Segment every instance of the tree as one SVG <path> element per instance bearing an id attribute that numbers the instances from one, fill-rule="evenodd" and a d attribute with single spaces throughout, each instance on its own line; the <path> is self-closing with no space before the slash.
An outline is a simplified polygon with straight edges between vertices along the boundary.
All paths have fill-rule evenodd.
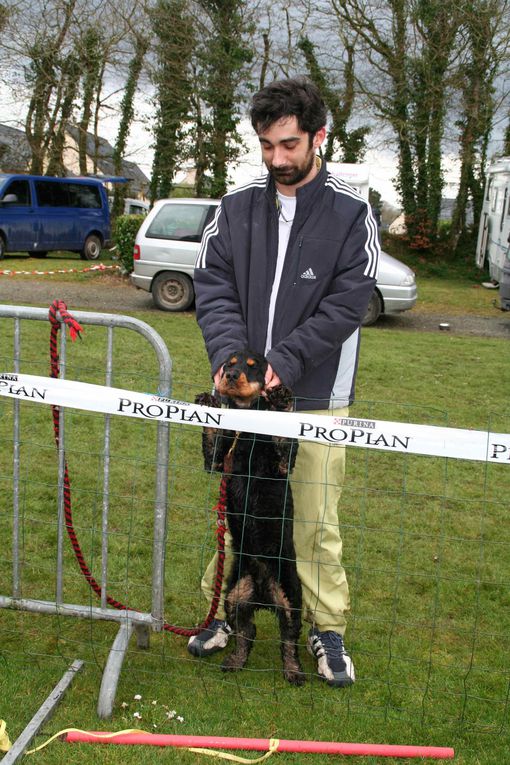
<path id="1" fill-rule="evenodd" d="M 45 155 L 56 120 L 60 103 L 58 96 L 55 104 L 52 108 L 52 98 L 58 85 L 61 62 L 62 50 L 71 25 L 76 0 L 65 0 L 60 8 L 62 14 L 56 14 L 57 24 L 53 35 L 50 27 L 44 28 L 40 36 L 36 37 L 28 52 L 30 62 L 26 72 L 27 82 L 31 85 L 32 91 L 25 124 L 26 136 L 32 151 L 31 174 L 41 174 L 44 169 Z"/>
<path id="2" fill-rule="evenodd" d="M 315 47 L 308 37 L 304 36 L 299 40 L 298 45 L 305 58 L 310 78 L 319 89 L 332 119 L 332 124 L 328 132 L 326 146 L 324 152 L 324 159 L 328 161 L 332 160 L 334 155 L 337 143 L 341 153 L 340 161 L 350 163 L 355 163 L 361 161 L 366 150 L 366 138 L 370 129 L 366 127 L 360 127 L 353 130 L 348 130 L 347 125 L 352 115 L 355 95 L 354 78 L 354 46 L 347 41 L 345 47 L 347 59 L 343 74 L 344 86 L 340 93 L 328 80 L 326 70 L 319 63 L 315 51 Z"/>
<path id="3" fill-rule="evenodd" d="M 79 60 L 74 54 L 70 54 L 61 64 L 61 80 L 59 84 L 63 93 L 60 108 L 60 119 L 52 131 L 47 153 L 48 161 L 46 171 L 47 175 L 66 176 L 63 156 L 64 152 L 66 131 L 68 123 L 71 120 L 75 104 L 75 100 L 79 85 L 81 69 Z"/>
<path id="4" fill-rule="evenodd" d="M 462 19 L 458 4 L 444 3 L 440 0 L 391 0 L 361 3 L 357 0 L 330 0 L 338 18 L 359 40 L 370 67 L 357 82 L 377 115 L 393 128 L 398 150 L 398 172 L 397 183 L 406 217 L 411 243 L 417 247 L 427 247 L 437 230 L 443 183 L 441 169 L 441 149 L 444 127 L 449 68 L 455 55 L 455 42 Z"/>
<path id="5" fill-rule="evenodd" d="M 420 34 L 420 48 L 410 60 L 411 83 L 413 87 L 410 116 L 414 132 L 413 143 L 416 178 L 416 224 L 428 227 L 431 238 L 437 235 L 443 188 L 442 165 L 442 143 L 444 132 L 448 80 L 447 75 L 451 61 L 455 55 L 454 46 L 461 19 L 458 9 L 452 4 L 446 4 L 438 0 L 418 0 L 414 9 L 413 20 L 416 28 Z"/>
<path id="6" fill-rule="evenodd" d="M 122 42 L 130 30 L 130 22 L 144 0 L 36 0 L 18 0 L 9 7 L 5 32 L 0 39 L 0 50 L 4 71 L 23 72 L 24 88 L 17 82 L 19 101 L 26 101 L 25 131 L 32 152 L 31 171 L 36 173 L 49 172 L 62 174 L 66 172 L 63 161 L 67 128 L 77 120 L 79 131 L 78 139 L 80 172 L 87 173 L 87 156 L 90 152 L 90 137 L 87 132 L 93 129 L 96 147 L 99 142 L 97 136 L 101 114 L 109 107 L 101 93 L 104 76 L 112 82 L 118 79 L 116 68 L 124 68 L 125 57 Z M 9 85 L 16 78 L 11 75 Z M 115 13 L 111 12 L 115 2 Z"/>
<path id="7" fill-rule="evenodd" d="M 207 135 L 205 143 L 209 169 L 211 173 L 210 196 L 215 197 L 223 196 L 227 189 L 228 166 L 238 157 L 240 141 L 237 128 L 240 118 L 240 108 L 239 89 L 245 78 L 247 64 L 251 63 L 253 51 L 247 39 L 253 28 L 247 16 L 247 5 L 245 0 L 197 0 L 197 6 L 207 13 L 211 31 L 200 48 L 198 60 L 204 83 L 201 95 L 208 113 L 208 120 L 204 125 Z"/>
<path id="8" fill-rule="evenodd" d="M 1 31 L 6 27 L 9 15 L 9 10 L 8 6 L 3 3 L 0 3 L 0 31 Z"/>
<path id="9" fill-rule="evenodd" d="M 81 116 L 78 126 L 79 130 L 78 139 L 79 169 L 81 175 L 87 175 L 87 154 L 88 132 L 93 110 L 93 104 L 100 85 L 101 64 L 103 44 L 102 34 L 96 27 L 92 26 L 86 29 L 81 39 L 80 64 L 83 72 L 82 83 L 82 107 Z"/>
<path id="10" fill-rule="evenodd" d="M 470 198 L 473 206 L 473 230 L 477 231 L 482 210 L 487 152 L 496 107 L 495 81 L 502 64 L 508 55 L 508 3 L 504 0 L 467 0 L 464 4 L 463 45 L 464 54 L 458 67 L 458 87 L 460 94 L 460 118 L 457 122 L 459 137 L 460 181 L 451 223 L 450 240 L 453 250 L 457 247 L 460 238 L 467 230 L 467 209 Z"/>
<path id="11" fill-rule="evenodd" d="M 113 154 L 114 174 L 120 176 L 122 169 L 122 162 L 126 149 L 126 145 L 134 115 L 134 98 L 144 58 L 148 48 L 148 40 L 143 34 L 137 34 L 135 40 L 135 48 L 133 56 L 129 64 L 127 80 L 121 105 L 121 112 L 119 128 Z M 125 185 L 115 184 L 114 197 L 112 212 L 114 218 L 123 213 L 126 191 Z"/>
<path id="12" fill-rule="evenodd" d="M 152 199 L 169 195 L 178 163 L 192 161 L 196 169 L 195 190 L 201 196 L 221 196 L 226 192 L 228 167 L 238 156 L 240 139 L 237 132 L 242 100 L 240 91 L 246 77 L 246 66 L 252 58 L 252 52 L 246 40 L 251 27 L 246 15 L 246 0 L 198 0 L 194 3 L 187 3 L 182 0 L 158 0 L 152 14 L 154 32 L 157 36 L 156 61 L 153 77 L 156 89 L 155 152 L 150 194 Z"/>
<path id="13" fill-rule="evenodd" d="M 178 162 L 185 154 L 182 146 L 184 125 L 190 118 L 192 90 L 191 83 L 191 61 L 196 42 L 195 28 L 185 0 L 158 0 L 151 14 L 152 28 L 156 38 L 156 67 L 152 77 L 156 87 L 156 112 L 154 132 L 155 137 L 154 156 L 150 189 L 150 197 L 152 201 L 169 196 L 172 188 L 175 170 Z"/>

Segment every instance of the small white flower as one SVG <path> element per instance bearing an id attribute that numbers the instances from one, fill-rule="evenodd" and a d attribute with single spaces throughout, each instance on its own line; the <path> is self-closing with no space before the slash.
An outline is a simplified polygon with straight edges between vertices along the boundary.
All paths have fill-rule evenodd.
<path id="1" fill-rule="evenodd" d="M 139 694 L 135 694 L 134 696 L 134 700 L 138 701 L 142 700 L 142 696 Z"/>
<path id="2" fill-rule="evenodd" d="M 126 702 L 122 702 L 121 704 L 121 708 L 124 709 L 128 707 L 128 703 Z"/>
<path id="3" fill-rule="evenodd" d="M 176 715 L 176 710 L 166 711 L 166 715 L 168 719 L 173 719 Z"/>
<path id="4" fill-rule="evenodd" d="M 156 706 L 158 702 L 156 701 L 158 700 L 153 700 L 152 703 L 153 706 Z"/>
<path id="5" fill-rule="evenodd" d="M 177 716 L 176 720 L 180 722 L 180 723 L 184 722 L 184 718 L 181 716 Z"/>
<path id="6" fill-rule="evenodd" d="M 157 727 L 157 724 L 153 724 L 152 728 L 153 727 L 155 729 L 157 729 L 158 725 Z"/>
<path id="7" fill-rule="evenodd" d="M 133 717 L 140 720 L 142 719 L 142 715 L 138 712 L 135 712 L 133 715 Z"/>

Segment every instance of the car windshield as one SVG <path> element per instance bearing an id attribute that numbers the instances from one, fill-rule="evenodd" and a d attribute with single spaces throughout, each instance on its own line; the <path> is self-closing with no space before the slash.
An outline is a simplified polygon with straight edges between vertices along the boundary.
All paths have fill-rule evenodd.
<path id="1" fill-rule="evenodd" d="M 162 206 L 155 216 L 146 233 L 147 238 L 159 238 L 193 242 L 199 242 L 201 237 L 204 225 L 209 209 L 209 205 L 193 204 L 167 204 Z"/>

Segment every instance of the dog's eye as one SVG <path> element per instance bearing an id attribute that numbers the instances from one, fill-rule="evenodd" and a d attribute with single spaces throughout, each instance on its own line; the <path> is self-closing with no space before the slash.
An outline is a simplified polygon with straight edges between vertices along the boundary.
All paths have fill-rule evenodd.
<path id="1" fill-rule="evenodd" d="M 229 364 L 232 365 L 236 364 L 238 360 L 236 356 L 235 356 L 230 359 Z"/>
<path id="2" fill-rule="evenodd" d="M 251 358 L 248 358 L 246 362 L 248 366 L 252 367 L 253 366 L 256 364 L 255 360 Z"/>

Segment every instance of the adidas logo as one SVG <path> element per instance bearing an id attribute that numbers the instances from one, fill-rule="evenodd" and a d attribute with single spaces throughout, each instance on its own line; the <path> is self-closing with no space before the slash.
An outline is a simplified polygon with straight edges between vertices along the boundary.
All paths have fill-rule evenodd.
<path id="1" fill-rule="evenodd" d="M 307 279 L 314 280 L 317 278 L 312 269 L 308 268 L 307 270 L 302 273 L 300 278 L 303 279 Z"/>

